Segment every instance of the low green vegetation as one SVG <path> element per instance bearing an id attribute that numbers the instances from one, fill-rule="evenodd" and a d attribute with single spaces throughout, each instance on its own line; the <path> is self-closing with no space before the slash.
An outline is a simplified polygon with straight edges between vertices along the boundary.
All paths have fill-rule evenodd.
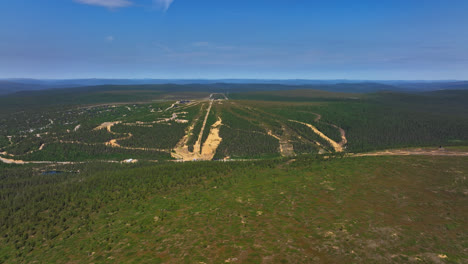
<path id="1" fill-rule="evenodd" d="M 302 263 L 311 262 L 350 263 L 403 262 L 420 260 L 427 262 L 437 259 L 443 262 L 464 263 L 468 259 L 463 249 L 467 242 L 463 232 L 467 216 L 464 174 L 468 173 L 468 161 L 466 157 L 408 157 L 324 158 L 320 156 L 300 156 L 293 162 L 286 160 L 270 160 L 254 162 L 219 162 L 146 164 L 130 165 L 95 163 L 56 166 L 52 169 L 64 172 L 59 174 L 42 174 L 51 167 L 0 165 L 0 215 L 0 260 L 5 263 L 63 263 L 76 262 L 175 263 L 188 262 L 220 263 L 235 259 L 240 262 L 257 263 L 267 259 L 274 262 Z"/>
<path id="2" fill-rule="evenodd" d="M 255 133 L 239 130 L 231 129 L 223 125 L 220 130 L 220 136 L 224 139 L 219 146 L 215 156 L 216 159 L 221 159 L 226 157 L 237 158 L 270 158 L 279 156 L 278 150 L 279 148 L 279 144 L 277 140 L 269 136 L 259 133 Z"/>
<path id="3" fill-rule="evenodd" d="M 154 150 L 132 150 L 107 146 L 103 144 L 97 145 L 78 144 L 68 143 L 53 143 L 45 146 L 42 151 L 36 151 L 32 153 L 23 155 L 15 156 L 15 158 L 27 161 L 56 161 L 65 162 L 69 161 L 74 162 L 99 160 L 114 161 L 121 161 L 125 159 L 130 159 L 163 160 L 171 159 L 170 155 L 167 153 Z"/>
<path id="4" fill-rule="evenodd" d="M 216 106 L 212 108 L 207 119 L 206 125 L 204 130 L 203 133 L 201 141 L 201 148 L 203 147 L 203 143 L 205 142 L 209 135 L 211 126 L 217 121 L 217 117 L 218 117 L 217 113 Z"/>
<path id="5" fill-rule="evenodd" d="M 215 148 L 214 161 L 230 157 L 227 161 L 173 162 L 179 150 L 174 148 L 186 135 L 189 151 L 201 133 L 210 95 L 215 88 L 194 85 L 189 92 L 186 87 L 165 85 L 137 87 L 111 86 L 17 94 L 0 98 L 0 157 L 20 161 L 49 161 L 53 163 L 15 165 L 0 163 L 0 263 L 336 263 L 467 263 L 466 220 L 468 157 L 420 156 L 359 157 L 345 153 L 397 148 L 424 147 L 464 153 L 468 151 L 468 92 L 452 91 L 412 94 L 387 93 L 363 94 L 330 93 L 305 90 L 266 92 L 267 86 L 258 85 L 255 93 L 230 93 L 227 101 L 222 94 L 216 94 L 201 137 L 204 144 L 211 132 L 223 139 L 210 141 L 210 147 Z M 343 153 L 335 153 L 329 142 L 303 123 L 310 124 L 334 141 L 341 143 L 340 127 L 345 131 L 348 142 Z M 138 159 L 137 164 L 121 162 L 128 159 Z M 222 125 L 210 129 L 220 118 Z M 243 91 L 246 87 L 231 85 Z M 187 135 L 193 124 L 193 135 Z"/>
<path id="6" fill-rule="evenodd" d="M 131 133 L 132 137 L 118 141 L 119 144 L 126 147 L 143 148 L 172 149 L 185 134 L 186 124 L 180 124 L 176 122 L 170 122 L 162 124 L 153 124 L 148 127 L 138 126 L 116 125 L 112 128 L 114 132 L 122 134 L 122 137 Z"/>
<path id="7" fill-rule="evenodd" d="M 226 106 L 220 114 L 223 124 L 220 130 L 220 137 L 224 139 L 219 146 L 215 156 L 216 159 L 220 159 L 229 156 L 233 158 L 269 158 L 279 156 L 279 141 L 268 135 L 264 127 L 261 126 L 259 120 L 247 118 L 249 117 L 235 112 L 232 106 Z"/>
<path id="8" fill-rule="evenodd" d="M 302 124 L 290 121 L 289 120 L 288 126 L 302 138 L 306 140 L 310 145 L 314 144 L 310 142 L 316 142 L 321 145 L 324 149 L 331 152 L 334 151 L 329 142 L 322 138 L 318 135 L 314 133 L 311 133 L 311 129 L 308 127 Z"/>
<path id="9" fill-rule="evenodd" d="M 187 143 L 189 151 L 193 151 L 195 143 L 197 142 L 200 133 L 202 128 L 207 108 L 206 104 L 203 104 L 200 109 L 200 111 L 198 115 L 194 118 L 195 122 L 193 129 L 189 137 Z"/>

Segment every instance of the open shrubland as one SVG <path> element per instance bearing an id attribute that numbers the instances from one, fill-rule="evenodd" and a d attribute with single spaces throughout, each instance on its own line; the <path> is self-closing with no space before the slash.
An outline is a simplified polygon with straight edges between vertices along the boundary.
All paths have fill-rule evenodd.
<path id="1" fill-rule="evenodd" d="M 58 166 L 53 169 L 65 172 L 58 174 L 41 174 L 50 167 L 0 165 L 0 215 L 0 260 L 5 263 L 32 262 L 113 262 L 166 263 L 195 262 L 220 263 L 233 258 L 240 262 L 256 263 L 268 260 L 272 262 L 395 263 L 439 260 L 454 263 L 466 262 L 467 256 L 463 249 L 468 239 L 463 235 L 466 218 L 466 183 L 462 176 L 468 173 L 467 157 L 395 157 L 333 158 L 325 160 L 320 156 L 300 156 L 293 162 L 286 160 L 270 160 L 254 162 L 209 162 L 176 164 L 172 163 L 129 165 L 97 163 Z"/>

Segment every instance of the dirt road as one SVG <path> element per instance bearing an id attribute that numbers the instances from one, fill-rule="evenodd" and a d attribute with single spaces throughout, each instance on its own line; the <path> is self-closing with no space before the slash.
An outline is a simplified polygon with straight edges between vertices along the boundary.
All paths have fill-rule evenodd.
<path id="1" fill-rule="evenodd" d="M 333 140 L 328 137 L 320 131 L 314 126 L 310 124 L 294 120 L 288 120 L 290 121 L 305 125 L 306 126 L 312 129 L 314 132 L 315 133 L 328 142 L 334 148 L 335 152 L 343 152 L 343 150 L 344 150 L 342 146 Z"/>
<path id="2" fill-rule="evenodd" d="M 348 142 L 346 137 L 346 133 L 345 130 L 338 126 L 330 123 L 322 122 L 323 123 L 332 126 L 340 131 L 341 139 L 341 140 L 338 144 L 342 146 L 340 147 L 344 147 L 347 143 Z M 309 112 L 311 113 L 317 116 L 316 117 L 314 120 L 314 122 L 321 122 L 322 115 L 321 115 L 317 113 Z"/>
<path id="3" fill-rule="evenodd" d="M 365 153 L 349 154 L 349 156 L 354 157 L 379 156 L 407 156 L 412 155 L 435 156 L 468 156 L 468 152 L 459 151 L 455 151 L 440 149 L 429 149 L 418 148 L 414 149 L 400 149 L 380 151 L 375 152 Z"/>
<path id="4" fill-rule="evenodd" d="M 201 143 L 206 124 L 212 107 L 213 101 L 214 100 L 210 100 L 210 103 L 205 116 L 200 133 L 196 142 L 194 145 L 194 152 L 198 152 L 201 153 Z"/>
<path id="5" fill-rule="evenodd" d="M 18 160 L 8 159 L 0 157 L 0 161 L 7 164 L 15 164 L 19 165 L 30 164 L 76 164 L 80 162 L 62 162 L 44 161 L 28 161 Z"/>

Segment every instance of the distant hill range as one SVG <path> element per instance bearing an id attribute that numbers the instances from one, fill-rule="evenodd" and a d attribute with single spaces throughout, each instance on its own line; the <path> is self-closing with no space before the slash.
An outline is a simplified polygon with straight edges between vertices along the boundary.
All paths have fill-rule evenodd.
<path id="1" fill-rule="evenodd" d="M 335 92 L 362 93 L 368 93 L 384 91 L 417 92 L 421 92 L 443 90 L 461 90 L 468 89 L 468 81 L 390 81 L 344 80 L 305 80 L 301 79 L 287 80 L 251 79 L 220 79 L 216 80 L 194 79 L 77 79 L 55 80 L 23 79 L 0 79 L 0 95 L 4 95 L 24 91 L 32 91 L 61 88 L 71 88 L 110 85 L 121 85 L 130 86 L 172 84 L 179 90 L 193 91 L 206 90 L 225 92 L 233 92 L 285 90 L 307 89 L 311 89 Z"/>

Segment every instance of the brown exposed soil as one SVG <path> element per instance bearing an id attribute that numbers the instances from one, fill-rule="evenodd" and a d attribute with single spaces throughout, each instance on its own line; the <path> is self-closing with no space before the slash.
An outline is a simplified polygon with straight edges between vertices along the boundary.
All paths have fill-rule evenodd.
<path id="1" fill-rule="evenodd" d="M 147 148 L 129 147 L 121 146 L 118 142 L 118 141 L 125 140 L 129 139 L 133 137 L 133 133 L 127 133 L 127 135 L 126 136 L 115 139 L 113 139 L 105 143 L 105 145 L 116 148 L 119 148 L 129 150 L 137 150 L 150 151 L 169 152 L 169 150 L 165 149 Z M 105 122 L 99 126 L 94 129 L 95 130 L 103 129 L 106 128 L 109 133 L 116 135 L 118 135 L 119 134 L 112 131 L 112 126 L 113 126 L 122 122 L 121 121 L 118 121 L 114 122 Z M 173 119 L 177 118 L 177 114 L 173 114 L 172 118 L 168 118 L 171 120 L 175 120 Z M 141 125 L 138 121 L 134 124 Z M 129 124 L 124 124 L 127 125 Z"/>
<path id="2" fill-rule="evenodd" d="M 111 130 L 112 126 L 117 125 L 115 124 L 119 124 L 122 122 L 120 121 L 117 121 L 113 122 L 105 122 L 100 125 L 93 130 L 95 130 L 108 129 L 106 130 L 110 133 L 114 133 Z"/>
<path id="3" fill-rule="evenodd" d="M 195 125 L 198 120 L 194 121 L 187 131 L 186 135 L 181 139 L 174 149 L 171 155 L 178 160 L 183 161 L 206 160 L 212 160 L 220 143 L 222 139 L 219 135 L 219 130 L 222 124 L 222 120 L 218 116 L 218 121 L 211 126 L 209 135 L 208 136 L 202 147 L 202 137 L 206 126 L 207 120 L 211 110 L 214 100 L 211 100 L 204 119 L 201 130 L 199 134 L 196 142 L 193 147 L 193 151 L 189 151 L 187 143 L 189 140 L 189 135 L 191 135 Z"/>
<path id="4" fill-rule="evenodd" d="M 453 151 L 441 149 L 429 149 L 418 148 L 414 149 L 400 149 L 380 151 L 376 152 L 364 153 L 350 154 L 350 156 L 354 157 L 377 156 L 404 156 L 413 155 L 436 156 L 468 156 L 468 152 L 457 151 Z"/>
<path id="5" fill-rule="evenodd" d="M 335 152 L 343 152 L 343 147 L 339 144 L 333 140 L 328 137 L 320 131 L 314 126 L 310 124 L 294 120 L 290 120 L 290 121 L 302 124 L 312 129 L 314 132 L 315 133 L 325 140 L 334 148 Z"/>
<path id="6" fill-rule="evenodd" d="M 339 143 L 340 146 L 343 147 L 347 144 L 348 140 L 347 142 L 346 134 L 345 130 L 338 126 L 330 123 L 325 123 L 327 124 L 331 126 L 332 126 L 340 131 L 341 137 L 341 141 Z M 312 113 L 316 115 L 316 119 L 315 117 L 314 122 L 320 122 L 320 121 L 322 117 L 321 115 L 317 113 Z"/>
<path id="7" fill-rule="evenodd" d="M 222 119 L 218 117 L 218 121 L 216 122 L 211 126 L 210 133 L 203 145 L 201 159 L 204 160 L 212 160 L 214 156 L 216 153 L 216 151 L 222 140 L 222 139 L 219 134 L 220 127 L 222 126 Z"/>
<path id="8" fill-rule="evenodd" d="M 77 164 L 81 162 L 62 162 L 44 161 L 28 161 L 18 160 L 8 159 L 0 157 L 0 161 L 7 164 L 15 164 L 19 165 L 28 164 Z"/>
<path id="9" fill-rule="evenodd" d="M 286 132 L 286 127 L 284 126 L 282 127 L 283 131 L 283 135 L 282 136 L 278 136 L 274 134 L 273 133 L 271 130 L 268 130 L 268 135 L 273 137 L 279 141 L 280 154 L 284 157 L 291 157 L 295 155 L 293 145 L 290 143 L 289 138 Z"/>
<path id="10" fill-rule="evenodd" d="M 206 114 L 201 128 L 200 133 L 196 142 L 194 145 L 194 152 L 198 152 L 201 153 L 201 143 L 207 120 L 211 110 L 213 102 L 213 100 L 211 100 Z"/>

